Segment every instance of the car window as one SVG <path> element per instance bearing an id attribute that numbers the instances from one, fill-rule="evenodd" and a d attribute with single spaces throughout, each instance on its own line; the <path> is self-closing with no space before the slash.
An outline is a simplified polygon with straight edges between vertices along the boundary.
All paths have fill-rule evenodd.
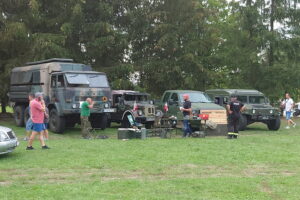
<path id="1" fill-rule="evenodd" d="M 54 75 L 52 76 L 51 77 L 51 87 L 54 88 L 56 87 L 56 76 Z"/>
<path id="2" fill-rule="evenodd" d="M 247 103 L 247 96 L 237 96 L 237 100 L 243 103 Z"/>
<path id="3" fill-rule="evenodd" d="M 266 103 L 266 100 L 264 96 L 250 96 L 249 99 L 249 103 L 254 104 L 262 104 Z"/>
<path id="4" fill-rule="evenodd" d="M 170 92 L 166 92 L 164 96 L 163 101 L 164 103 L 168 101 L 170 94 Z"/>
<path id="5" fill-rule="evenodd" d="M 178 100 L 178 94 L 177 93 L 173 93 L 171 97 L 171 98 L 174 102 L 178 102 L 179 98 Z"/>
<path id="6" fill-rule="evenodd" d="M 64 77 L 61 73 L 61 75 L 58 75 L 57 78 L 57 87 L 64 87 L 65 85 Z"/>

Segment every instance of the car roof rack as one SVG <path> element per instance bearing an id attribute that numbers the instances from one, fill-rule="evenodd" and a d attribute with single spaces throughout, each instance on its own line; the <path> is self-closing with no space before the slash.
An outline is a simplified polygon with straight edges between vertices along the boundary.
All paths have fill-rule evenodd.
<path id="1" fill-rule="evenodd" d="M 75 61 L 73 59 L 63 58 L 52 58 L 50 59 L 44 60 L 32 62 L 27 62 L 26 65 L 34 65 L 53 62 L 58 62 L 71 63 Z"/>

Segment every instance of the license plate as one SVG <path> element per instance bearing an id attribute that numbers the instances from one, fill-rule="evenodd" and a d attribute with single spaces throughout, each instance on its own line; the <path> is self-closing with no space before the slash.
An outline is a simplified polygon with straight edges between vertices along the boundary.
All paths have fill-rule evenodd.
<path id="1" fill-rule="evenodd" d="M 150 118 L 146 118 L 146 121 L 154 121 L 156 119 L 152 117 L 148 117 Z"/>
<path id="2" fill-rule="evenodd" d="M 104 112 L 109 112 L 107 113 L 116 112 L 116 110 L 112 108 L 110 109 L 104 109 Z"/>

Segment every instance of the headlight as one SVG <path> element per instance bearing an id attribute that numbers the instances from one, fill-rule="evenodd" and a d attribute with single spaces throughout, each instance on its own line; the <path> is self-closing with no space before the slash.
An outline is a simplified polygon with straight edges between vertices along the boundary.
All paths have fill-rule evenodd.
<path id="1" fill-rule="evenodd" d="M 73 104 L 72 107 L 74 109 L 76 109 L 77 106 L 75 105 L 77 104 Z"/>
<path id="2" fill-rule="evenodd" d="M 142 116 L 143 114 L 142 110 L 138 110 L 137 112 L 139 116 Z"/>
<path id="3" fill-rule="evenodd" d="M 254 115 L 256 112 L 256 110 L 251 111 L 253 112 Z"/>
<path id="4" fill-rule="evenodd" d="M 109 106 L 108 102 L 107 104 L 106 102 L 104 105 L 105 108 L 108 108 Z"/>
<path id="5" fill-rule="evenodd" d="M 8 135 L 4 132 L 0 131 L 0 142 L 3 141 L 9 141 L 9 139 Z"/>
<path id="6" fill-rule="evenodd" d="M 273 114 L 273 110 L 270 110 L 270 114 Z"/>

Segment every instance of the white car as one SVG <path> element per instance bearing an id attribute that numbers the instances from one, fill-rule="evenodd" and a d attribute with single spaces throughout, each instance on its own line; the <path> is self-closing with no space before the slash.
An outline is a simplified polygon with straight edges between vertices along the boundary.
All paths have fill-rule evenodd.
<path id="1" fill-rule="evenodd" d="M 12 129 L 11 129 L 7 127 L 0 126 L 0 155 L 3 154 L 9 153 L 13 151 L 19 144 L 18 140 L 15 134 Z"/>

